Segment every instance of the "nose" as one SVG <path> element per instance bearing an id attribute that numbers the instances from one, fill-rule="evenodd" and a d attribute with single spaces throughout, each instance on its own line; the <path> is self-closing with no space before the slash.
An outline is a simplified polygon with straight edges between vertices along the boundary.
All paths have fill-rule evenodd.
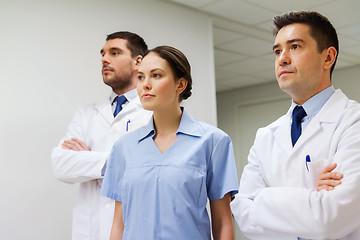
<path id="1" fill-rule="evenodd" d="M 150 78 L 145 78 L 144 81 L 143 85 L 144 83 L 143 87 L 144 89 L 149 90 L 152 88 L 150 80 Z"/>
<path id="2" fill-rule="evenodd" d="M 280 53 L 280 54 L 277 59 L 278 64 L 281 66 L 287 65 L 291 63 L 290 57 L 288 53 L 288 51 L 284 50 Z"/>
<path id="3" fill-rule="evenodd" d="M 151 85 L 150 79 L 147 77 L 143 76 L 143 79 L 138 81 L 138 86 L 140 85 L 143 90 L 150 90 L 152 88 Z"/>
<path id="4" fill-rule="evenodd" d="M 110 62 L 107 56 L 107 54 L 105 54 L 102 56 L 101 63 L 102 61 L 102 65 L 107 64 L 111 63 Z"/>

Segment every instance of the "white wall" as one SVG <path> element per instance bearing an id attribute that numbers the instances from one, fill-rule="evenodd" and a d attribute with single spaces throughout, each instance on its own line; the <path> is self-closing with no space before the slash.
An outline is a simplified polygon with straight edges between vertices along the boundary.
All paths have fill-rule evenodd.
<path id="1" fill-rule="evenodd" d="M 144 37 L 150 48 L 163 44 L 171 45 L 180 49 L 187 55 L 192 66 L 194 84 L 193 95 L 185 104 L 188 110 L 197 118 L 212 124 L 216 124 L 216 105 L 213 60 L 212 28 L 210 19 L 204 15 L 160 1 L 150 0 L 114 0 L 100 1 L 82 0 L 78 1 L 62 0 L 53 1 L 31 0 L 16 1 L 5 1 L 0 4 L 0 77 L 1 81 L 0 94 L 0 144 L 2 165 L 0 172 L 1 187 L 0 222 L 0 233 L 1 239 L 59 240 L 70 239 L 72 206 L 75 201 L 77 189 L 76 185 L 69 185 L 56 181 L 51 173 L 50 152 L 64 134 L 67 126 L 77 108 L 88 103 L 101 100 L 110 93 L 110 89 L 103 84 L 100 73 L 100 49 L 103 45 L 107 34 L 121 30 L 134 31 Z"/>

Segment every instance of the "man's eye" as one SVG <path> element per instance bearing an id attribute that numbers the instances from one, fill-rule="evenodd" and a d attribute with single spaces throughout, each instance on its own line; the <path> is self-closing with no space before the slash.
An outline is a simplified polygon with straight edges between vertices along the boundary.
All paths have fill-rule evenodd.
<path id="1" fill-rule="evenodd" d="M 295 49 L 299 48 L 299 45 L 295 44 L 291 46 L 293 47 L 291 48 Z"/>
<path id="2" fill-rule="evenodd" d="M 274 54 L 277 55 L 278 55 L 282 52 L 279 50 L 274 50 Z"/>
<path id="3" fill-rule="evenodd" d="M 139 75 L 138 78 L 138 80 L 143 80 L 143 76 Z"/>

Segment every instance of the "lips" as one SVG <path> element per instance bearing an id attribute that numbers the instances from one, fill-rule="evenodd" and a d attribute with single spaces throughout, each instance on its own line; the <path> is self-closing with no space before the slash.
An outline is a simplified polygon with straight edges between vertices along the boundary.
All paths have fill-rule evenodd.
<path id="1" fill-rule="evenodd" d="M 147 93 L 145 94 L 143 94 L 142 97 L 144 99 L 146 99 L 154 97 L 156 95 L 154 95 Z"/>
<path id="2" fill-rule="evenodd" d="M 287 75 L 293 73 L 292 71 L 288 70 L 281 70 L 278 75 L 280 77 L 283 75 Z"/>
<path id="3" fill-rule="evenodd" d="M 105 74 L 113 71 L 113 69 L 111 67 L 105 66 L 102 68 L 102 73 Z"/>

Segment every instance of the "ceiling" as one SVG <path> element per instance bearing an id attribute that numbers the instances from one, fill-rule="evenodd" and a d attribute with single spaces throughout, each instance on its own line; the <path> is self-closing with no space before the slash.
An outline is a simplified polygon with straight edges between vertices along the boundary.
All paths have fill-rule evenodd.
<path id="1" fill-rule="evenodd" d="M 218 92 L 242 87 L 274 81 L 274 57 L 272 50 L 274 39 L 271 32 L 272 17 L 293 10 L 314 10 L 319 12 L 328 17 L 338 32 L 340 44 L 340 52 L 336 66 L 336 69 L 351 67 L 356 65 L 360 66 L 360 0 L 305 0 L 299 1 L 277 0 L 167 0 L 166 1 L 180 4 L 205 13 L 212 17 L 213 23 L 216 87 Z"/>

